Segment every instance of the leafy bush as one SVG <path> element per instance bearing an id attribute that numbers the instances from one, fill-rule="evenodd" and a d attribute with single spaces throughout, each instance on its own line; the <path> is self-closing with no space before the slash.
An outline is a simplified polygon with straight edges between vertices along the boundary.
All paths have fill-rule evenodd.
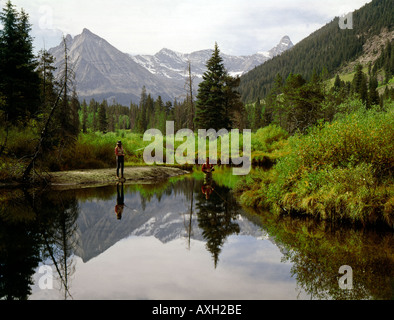
<path id="1" fill-rule="evenodd" d="M 276 160 L 281 157 L 287 154 L 288 150 L 288 143 L 287 139 L 289 135 L 284 129 L 276 125 L 272 124 L 271 125 L 258 129 L 256 133 L 252 133 L 251 141 L 252 159 L 253 164 L 268 168 L 275 164 Z"/>
<path id="2" fill-rule="evenodd" d="M 344 114 L 333 123 L 323 123 L 311 128 L 306 135 L 296 134 L 288 139 L 290 150 L 289 154 L 279 159 L 271 173 L 261 172 L 250 181 L 244 181 L 244 185 L 238 188 L 245 191 L 241 198 L 245 204 L 257 204 L 272 207 L 275 213 L 294 212 L 314 215 L 320 218 L 342 219 L 365 223 L 370 222 L 383 221 L 392 226 L 394 222 L 393 206 L 394 132 L 394 105 L 390 104 L 387 112 L 382 112 L 377 109 L 366 110 L 362 109 L 350 114 Z"/>
<path id="3" fill-rule="evenodd" d="M 252 134 L 252 151 L 261 151 L 269 153 L 278 148 L 278 147 L 282 147 L 281 143 L 288 138 L 288 133 L 282 128 L 278 126 L 274 125 L 270 125 L 263 128 L 258 129 L 257 132 Z"/>

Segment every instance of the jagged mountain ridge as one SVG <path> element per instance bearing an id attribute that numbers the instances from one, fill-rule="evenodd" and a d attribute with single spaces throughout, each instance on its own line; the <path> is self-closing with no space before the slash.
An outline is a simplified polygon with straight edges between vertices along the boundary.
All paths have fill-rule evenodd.
<path id="1" fill-rule="evenodd" d="M 124 105 L 129 105 L 131 101 L 135 103 L 139 102 L 142 87 L 145 86 L 147 91 L 155 98 L 160 95 L 164 101 L 172 101 L 176 98 L 180 99 L 185 96 L 184 86 L 188 60 L 191 62 L 192 72 L 195 77 L 194 84 L 197 87 L 206 69 L 206 62 L 211 56 L 212 50 L 202 50 L 186 54 L 179 53 L 168 49 L 163 49 L 153 56 L 145 55 L 132 55 L 122 52 L 113 46 L 107 41 L 85 28 L 82 33 L 74 37 L 67 35 L 65 39 L 68 49 L 69 61 L 75 73 L 75 83 L 80 100 L 84 99 L 88 102 L 92 98 L 98 101 L 105 99 L 110 103 L 114 100 Z M 233 56 L 222 54 L 224 64 L 231 75 L 242 75 L 275 56 L 289 49 L 293 46 L 289 37 L 285 35 L 276 47 L 266 52 L 260 52 L 250 56 Z M 61 72 L 64 61 L 64 46 L 62 42 L 57 46 L 48 50 L 55 58 L 56 76 Z"/>
<path id="2" fill-rule="evenodd" d="M 211 57 L 213 50 L 210 49 L 197 51 L 187 54 L 181 53 L 165 48 L 154 55 L 139 55 L 131 56 L 133 60 L 154 74 L 158 74 L 173 79 L 183 80 L 187 72 L 187 65 L 190 60 L 192 72 L 194 76 L 201 79 L 203 74 L 206 70 L 206 62 Z M 249 56 L 234 56 L 221 53 L 221 57 L 223 58 L 223 62 L 230 75 L 234 76 L 241 75 L 251 70 L 255 67 L 284 52 L 293 47 L 293 44 L 288 36 L 284 36 L 280 41 L 278 45 L 268 51 L 262 51 Z"/>

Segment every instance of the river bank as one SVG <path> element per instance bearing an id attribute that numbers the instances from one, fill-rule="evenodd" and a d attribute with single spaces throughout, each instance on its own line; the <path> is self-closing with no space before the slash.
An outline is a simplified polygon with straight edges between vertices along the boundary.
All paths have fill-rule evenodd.
<path id="1" fill-rule="evenodd" d="M 49 183 L 51 187 L 58 189 L 80 188 L 87 187 L 93 187 L 117 183 L 116 174 L 116 168 L 108 168 L 106 169 L 86 169 L 65 171 L 53 172 L 49 173 L 50 179 Z M 190 173 L 187 171 L 179 168 L 163 166 L 133 166 L 133 167 L 124 167 L 124 175 L 125 179 L 124 183 L 137 183 L 141 184 L 148 183 L 155 183 L 172 177 Z"/>

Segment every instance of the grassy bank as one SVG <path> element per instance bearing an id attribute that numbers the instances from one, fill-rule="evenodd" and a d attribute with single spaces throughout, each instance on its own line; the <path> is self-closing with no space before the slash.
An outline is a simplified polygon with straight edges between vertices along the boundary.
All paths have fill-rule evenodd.
<path id="1" fill-rule="evenodd" d="M 393 103 L 388 106 L 386 112 L 376 109 L 367 110 L 363 107 L 349 114 L 341 114 L 337 119 L 330 123 L 323 123 L 310 129 L 307 134 L 296 134 L 288 139 L 288 153 L 279 159 L 273 169 L 268 171 L 260 170 L 247 177 L 237 184 L 236 189 L 243 204 L 250 206 L 270 208 L 274 214 L 291 213 L 312 215 L 319 219 L 330 219 L 364 224 L 382 222 L 392 227 L 394 223 L 394 186 L 393 182 L 394 152 L 394 108 Z"/>
<path id="2" fill-rule="evenodd" d="M 80 133 L 74 143 L 66 147 L 58 146 L 51 146 L 51 151 L 40 155 L 37 160 L 34 172 L 39 175 L 48 172 L 85 169 L 99 169 L 110 168 L 116 166 L 114 150 L 117 141 L 121 140 L 126 151 L 125 166 L 139 166 L 146 165 L 143 156 L 145 148 L 155 140 L 147 141 L 143 141 L 143 134 L 133 133 L 128 130 L 118 130 L 114 132 L 105 133 L 99 132 Z M 5 181 L 20 180 L 24 169 L 29 161 L 37 143 L 39 134 L 39 129 L 37 128 L 36 132 L 32 131 L 30 126 L 28 129 L 11 127 L 8 133 L 6 152 L 1 156 L 0 167 L 0 181 Z M 167 144 L 173 146 L 175 151 L 182 145 L 186 147 L 186 138 L 182 141 L 175 140 L 174 142 L 166 141 L 166 136 L 163 136 L 163 159 L 165 162 L 166 150 Z M 261 161 L 262 155 L 267 149 L 261 149 L 263 141 L 259 141 L 262 142 L 256 148 L 252 148 L 255 161 Z M 195 134 L 194 145 L 195 150 L 193 156 L 196 162 L 199 156 L 197 134 Z M 217 139 L 217 151 L 218 159 L 221 158 L 222 144 L 221 139 Z M 243 137 L 241 132 L 239 139 L 239 145 L 240 155 L 242 155 L 243 145 Z M 0 137 L 2 141 L 5 140 L 6 132 L 0 129 Z M 209 143 L 207 138 L 206 145 L 206 154 L 209 155 Z M 174 166 L 185 168 L 185 166 L 178 165 L 176 161 Z M 262 154 L 261 150 L 265 150 Z"/>

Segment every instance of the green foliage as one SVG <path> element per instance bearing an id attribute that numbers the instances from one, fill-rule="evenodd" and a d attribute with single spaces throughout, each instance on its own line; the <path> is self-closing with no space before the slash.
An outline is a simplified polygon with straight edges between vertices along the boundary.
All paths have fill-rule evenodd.
<path id="1" fill-rule="evenodd" d="M 289 152 L 288 147 L 288 134 L 285 130 L 278 126 L 273 124 L 259 129 L 256 133 L 252 133 L 251 142 L 252 160 L 252 164 L 255 165 L 266 168 L 269 168 L 276 163 L 277 160 L 282 157 Z"/>
<path id="2" fill-rule="evenodd" d="M 252 134 L 252 145 L 251 147 L 252 151 L 261 151 L 269 153 L 278 148 L 281 143 L 288 138 L 289 134 L 282 128 L 276 125 L 272 124 L 271 125 L 258 129 L 257 132 Z"/>
<path id="3" fill-rule="evenodd" d="M 387 112 L 383 112 L 376 108 L 368 109 L 364 108 L 352 113 L 339 116 L 336 121 L 324 123 L 309 129 L 306 135 L 297 134 L 289 138 L 290 153 L 279 159 L 273 170 L 260 172 L 251 177 L 252 181 L 245 181 L 237 187 L 239 192 L 245 191 L 241 198 L 246 204 L 253 204 L 272 208 L 277 214 L 285 212 L 294 212 L 310 214 L 322 219 L 345 220 L 364 223 L 375 222 L 383 222 L 390 226 L 394 225 L 394 217 L 392 209 L 394 192 L 393 184 L 394 154 L 394 104 L 390 104 Z"/>
<path id="4" fill-rule="evenodd" d="M 80 134 L 75 146 L 64 151 L 61 158 L 57 157 L 53 157 L 48 163 L 50 170 L 69 170 L 73 169 L 106 168 L 115 166 L 115 155 L 114 151 L 117 141 L 121 140 L 126 153 L 126 163 L 138 164 L 143 162 L 142 155 L 144 150 L 136 150 L 144 147 L 146 143 L 142 139 L 141 135 L 128 132 L 123 130 L 115 132 L 109 132 L 105 134 L 100 132 Z"/>
<path id="5" fill-rule="evenodd" d="M 3 154 L 0 157 L 0 181 L 10 181 L 15 179 L 21 177 L 25 164 L 28 159 L 28 157 L 32 155 L 34 151 L 34 147 L 37 142 L 37 128 L 33 126 L 26 127 L 11 127 L 8 129 L 7 146 L 4 150 Z M 4 127 L 0 127 L 0 141 L 4 141 L 7 133 Z"/>
<path id="6" fill-rule="evenodd" d="M 324 102 L 329 98 L 325 95 L 322 77 L 315 74 L 313 78 L 309 81 L 305 80 L 300 74 L 290 74 L 282 86 L 279 75 L 272 92 L 265 101 L 264 112 L 261 121 L 264 125 L 268 125 L 272 123 L 280 126 L 292 135 L 297 131 L 304 131 L 309 127 L 315 125 L 319 119 L 327 117 L 324 108 Z"/>

